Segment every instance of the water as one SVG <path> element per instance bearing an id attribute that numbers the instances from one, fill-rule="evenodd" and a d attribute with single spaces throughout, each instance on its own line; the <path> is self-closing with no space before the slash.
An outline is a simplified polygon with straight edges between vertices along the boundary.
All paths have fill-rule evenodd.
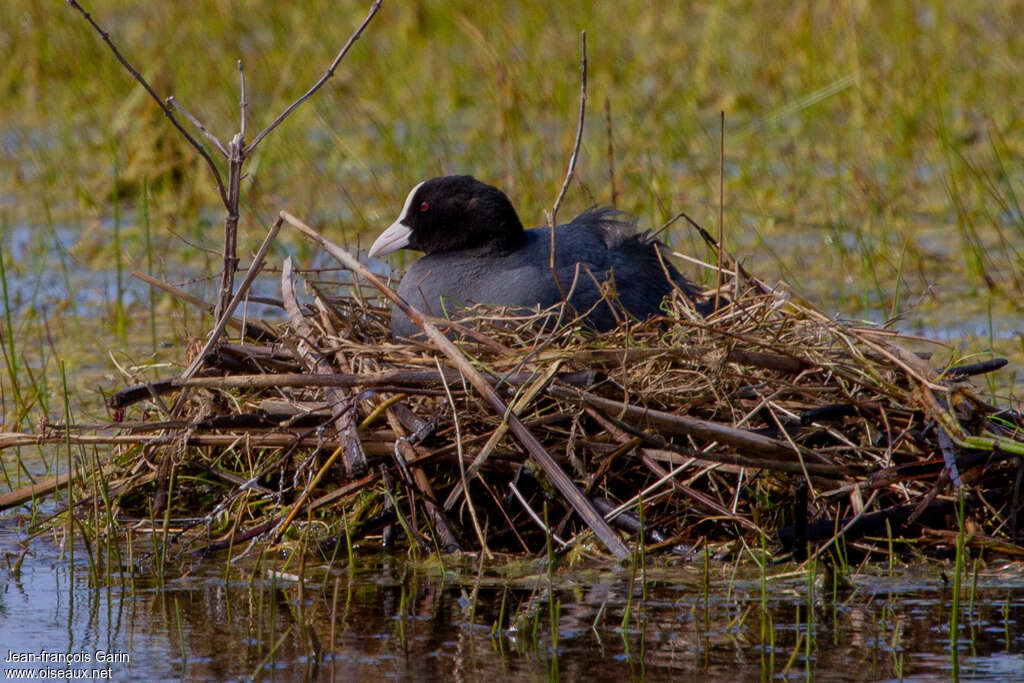
<path id="1" fill-rule="evenodd" d="M 857 572 L 833 601 L 831 583 L 818 584 L 809 600 L 806 576 L 785 578 L 786 567 L 772 567 L 763 608 L 759 575 L 724 562 L 710 562 L 708 591 L 704 590 L 703 559 L 695 567 L 680 560 L 658 560 L 648 567 L 645 592 L 635 579 L 628 626 L 622 629 L 632 574 L 629 568 L 598 566 L 559 570 L 554 573 L 555 599 L 559 606 L 557 652 L 553 649 L 547 574 L 541 561 L 509 578 L 500 558 L 491 570 L 477 571 L 477 558 L 448 558 L 446 571 L 383 552 L 371 544 L 356 550 L 354 566 L 308 565 L 301 590 L 293 569 L 267 569 L 281 558 L 246 559 L 232 566 L 227 579 L 222 559 L 169 569 L 162 587 L 137 540 L 135 572 L 111 570 L 109 580 L 91 581 L 85 549 L 78 546 L 74 566 L 51 536 L 34 540 L 19 573 L 0 571 L 0 654 L 5 660 L 31 653 L 66 653 L 81 662 L 64 666 L 110 668 L 113 680 L 234 680 L 254 675 L 257 680 L 367 680 L 381 677 L 405 680 L 536 680 L 556 673 L 567 680 L 681 679 L 762 680 L 767 677 L 872 680 L 910 677 L 919 680 L 1024 680 L 1024 570 L 1019 565 L 991 566 L 979 572 L 973 608 L 969 605 L 970 580 L 965 581 L 957 662 L 951 657 L 948 632 L 951 604 L 948 566 L 926 565 Z M 0 547 L 9 559 L 19 552 L 20 530 L 10 518 L 0 526 Z M 4 662 L 5 675 L 24 667 L 39 672 L 55 664 Z"/>

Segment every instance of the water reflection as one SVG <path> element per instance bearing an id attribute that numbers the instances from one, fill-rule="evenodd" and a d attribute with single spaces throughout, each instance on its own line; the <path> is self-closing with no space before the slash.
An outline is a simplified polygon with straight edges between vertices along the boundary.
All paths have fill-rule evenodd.
<path id="1" fill-rule="evenodd" d="M 0 596 L 0 636 L 5 660 L 13 653 L 49 652 L 122 658 L 108 663 L 114 680 L 316 679 L 359 680 L 384 676 L 406 679 L 531 680 L 554 675 L 568 679 L 672 678 L 701 676 L 713 680 L 759 679 L 771 676 L 864 679 L 919 677 L 946 679 L 954 674 L 949 648 L 950 593 L 938 567 L 909 568 L 892 575 L 862 571 L 833 601 L 831 586 L 819 583 L 810 593 L 806 576 L 769 581 L 762 600 L 760 576 L 719 564 L 710 565 L 706 591 L 703 568 L 678 565 L 650 566 L 644 589 L 628 568 L 596 568 L 555 572 L 553 596 L 541 564 L 510 579 L 492 571 L 477 572 L 475 560 L 442 571 L 374 552 L 350 568 L 306 567 L 307 582 L 294 582 L 294 568 L 268 571 L 269 558 L 245 568 L 206 561 L 159 585 L 149 568 L 102 586 L 90 579 L 84 551 L 77 552 L 74 570 L 54 543 L 37 538 L 19 572 L 4 571 Z M 980 573 L 972 601 L 965 595 L 959 640 L 959 676 L 963 679 L 1024 679 L 1024 570 L 990 568 Z M 0 547 L 8 557 L 19 552 L 17 530 L 9 523 L 0 529 Z M 4 662 L 6 668 L 47 666 Z M 559 627 L 552 637 L 552 614 Z"/>

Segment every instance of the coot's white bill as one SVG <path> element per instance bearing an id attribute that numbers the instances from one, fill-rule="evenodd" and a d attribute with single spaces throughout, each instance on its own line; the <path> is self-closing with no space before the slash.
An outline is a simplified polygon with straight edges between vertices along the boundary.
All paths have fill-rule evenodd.
<path id="1" fill-rule="evenodd" d="M 375 240 L 368 253 L 370 257 L 382 256 L 408 246 L 413 229 L 406 224 L 412 203 L 417 191 L 426 181 L 423 181 L 414 186 L 407 196 L 401 212 L 396 221 Z"/>
<path id="2" fill-rule="evenodd" d="M 408 245 L 412 229 L 400 222 L 401 218 L 383 232 L 378 237 L 369 249 L 368 254 L 371 258 L 388 254 L 405 247 Z"/>

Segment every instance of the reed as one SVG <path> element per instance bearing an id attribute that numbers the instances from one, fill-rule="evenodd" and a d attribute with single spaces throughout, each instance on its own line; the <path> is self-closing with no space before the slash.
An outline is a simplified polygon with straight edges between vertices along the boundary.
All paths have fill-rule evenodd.
<path id="1" fill-rule="evenodd" d="M 18 356 L 15 344 L 17 336 L 13 322 L 13 318 L 10 297 L 8 289 L 8 276 L 5 261 L 5 248 L 0 243 L 0 291 L 3 297 L 5 330 L 3 347 L 4 353 L 4 360 L 10 388 L 14 401 L 14 420 L 10 419 L 6 406 L 4 410 L 4 425 L 10 424 L 11 428 L 18 429 L 25 409 L 20 386 Z M 4 235 L 8 234 L 8 218 L 6 212 L 0 212 L 0 226 Z"/>

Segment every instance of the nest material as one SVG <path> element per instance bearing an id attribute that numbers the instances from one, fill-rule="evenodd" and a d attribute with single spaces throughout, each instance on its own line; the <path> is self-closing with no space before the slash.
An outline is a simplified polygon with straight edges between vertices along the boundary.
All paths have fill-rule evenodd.
<path id="1" fill-rule="evenodd" d="M 893 538 L 906 540 L 905 550 L 940 551 L 958 528 L 955 502 L 963 492 L 967 531 L 974 542 L 1009 553 L 1022 551 L 1021 480 L 1024 434 L 1020 412 L 989 405 L 966 379 L 999 363 L 934 369 L 930 354 L 910 351 L 932 344 L 884 329 L 841 322 L 740 272 L 727 278 L 718 311 L 704 320 L 681 293 L 666 301 L 664 317 L 644 322 L 627 320 L 611 333 L 593 334 L 577 324 L 552 325 L 579 312 L 561 310 L 517 317 L 487 308 L 470 308 L 447 333 L 594 508 L 615 525 L 621 538 L 679 550 L 707 540 L 744 540 L 758 547 L 765 538 L 799 557 L 839 536 L 850 547 L 891 552 Z M 599 532 L 538 462 L 520 435 L 433 342 L 391 343 L 388 307 L 356 284 L 339 295 L 337 283 L 310 282 L 311 305 L 299 306 L 287 266 L 282 289 L 290 320 L 272 341 L 219 344 L 205 359 L 203 375 L 189 380 L 183 420 L 167 447 L 138 453 L 154 471 L 135 497 L 125 488 L 121 506 L 171 505 L 171 516 L 200 520 L 180 527 L 193 548 L 214 550 L 256 537 L 278 542 L 283 534 L 312 536 L 321 547 L 395 527 L 427 550 L 493 550 L 534 553 L 545 548 L 548 534 L 556 545 L 602 550 L 589 531 Z M 181 382 L 170 381 L 118 391 L 110 403 L 120 410 L 145 398 L 152 402 L 159 392 L 181 391 Z M 125 424 L 127 433 L 149 433 L 157 424 L 141 420 Z M 170 502 L 165 497 L 171 463 L 178 474 Z"/>

